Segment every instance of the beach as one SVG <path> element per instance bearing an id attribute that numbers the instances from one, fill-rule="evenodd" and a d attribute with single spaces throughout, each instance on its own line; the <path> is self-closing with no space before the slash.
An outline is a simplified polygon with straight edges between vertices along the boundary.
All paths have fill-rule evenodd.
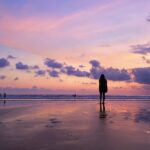
<path id="1" fill-rule="evenodd" d="M 54 101 L 56 100 L 49 101 L 45 101 L 39 100 L 38 102 L 34 102 L 37 100 L 26 100 L 21 102 L 18 100 L 14 101 L 8 100 L 4 106 L 1 102 L 0 109 L 0 150 L 69 150 L 101 150 L 150 150 L 150 100 L 107 100 L 104 107 L 102 104 L 101 108 L 98 100 L 67 101 Z"/>

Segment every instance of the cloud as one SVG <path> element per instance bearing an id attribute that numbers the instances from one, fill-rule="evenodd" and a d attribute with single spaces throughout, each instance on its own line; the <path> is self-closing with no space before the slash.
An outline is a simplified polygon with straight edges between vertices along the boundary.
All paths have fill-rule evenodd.
<path id="1" fill-rule="evenodd" d="M 105 74 L 107 78 L 108 79 L 114 81 L 125 81 L 130 80 L 130 75 L 127 70 L 123 69 L 119 69 L 110 67 L 109 68 L 105 68 L 101 66 L 100 65 L 99 61 L 95 60 L 91 60 L 89 63 L 93 66 L 92 67 L 90 70 L 90 77 L 94 79 L 99 79 L 99 78 L 101 74 Z"/>
<path id="2" fill-rule="evenodd" d="M 86 66 L 82 65 L 79 65 L 79 68 L 84 68 Z"/>
<path id="3" fill-rule="evenodd" d="M 131 46 L 133 54 L 134 53 L 146 55 L 149 53 L 150 53 L 150 43 L 145 43 L 147 44 L 141 44 L 133 45 Z"/>
<path id="4" fill-rule="evenodd" d="M 23 62 L 20 62 L 16 63 L 16 69 L 21 70 L 28 70 L 29 68 L 30 67 L 26 64 L 21 63 Z"/>
<path id="5" fill-rule="evenodd" d="M 63 67 L 63 64 L 60 63 L 54 60 L 55 59 L 46 58 L 44 62 L 45 65 L 50 68 L 58 68 L 58 69 Z"/>
<path id="6" fill-rule="evenodd" d="M 61 69 L 62 73 L 64 73 L 70 76 L 84 77 L 89 77 L 90 73 L 86 71 L 82 71 L 78 69 L 74 68 L 76 67 L 70 66 L 65 66 L 62 70 Z"/>
<path id="7" fill-rule="evenodd" d="M 56 77 L 54 78 L 59 77 L 59 72 L 55 70 L 49 70 L 48 72 L 51 77 Z"/>
<path id="8" fill-rule="evenodd" d="M 16 81 L 20 79 L 17 77 L 14 78 L 15 82 Z"/>
<path id="9" fill-rule="evenodd" d="M 8 54 L 7 59 L 15 59 L 17 58 L 11 55 L 9 55 Z"/>
<path id="10" fill-rule="evenodd" d="M 4 58 L 0 58 L 0 68 L 3 68 L 9 66 L 10 64 L 8 60 Z"/>
<path id="11" fill-rule="evenodd" d="M 46 72 L 45 70 L 39 70 L 35 72 L 36 76 L 45 76 Z"/>
<path id="12" fill-rule="evenodd" d="M 30 71 L 36 69 L 34 70 L 39 69 L 39 66 L 37 65 L 30 66 L 21 62 L 17 62 L 19 63 L 16 63 L 16 69 L 21 70 L 26 70 Z"/>
<path id="13" fill-rule="evenodd" d="M 150 21 L 150 14 L 146 19 L 149 23 Z"/>
<path id="14" fill-rule="evenodd" d="M 108 68 L 105 70 L 107 78 L 110 80 L 115 81 L 126 81 L 131 79 L 130 75 L 126 69 L 120 69 L 109 67 L 111 68 Z"/>
<path id="15" fill-rule="evenodd" d="M 148 59 L 144 56 L 141 58 L 148 64 L 150 64 L 150 59 Z"/>
<path id="16" fill-rule="evenodd" d="M 81 71 L 81 70 L 72 66 L 66 65 L 64 64 L 66 63 L 63 64 L 53 59 L 47 58 L 46 57 L 44 64 L 53 70 L 49 70 L 49 75 L 53 77 L 59 77 L 59 74 L 62 74 L 60 73 L 65 74 L 71 76 L 83 77 L 87 77 L 89 76 L 89 72 L 85 71 Z M 83 67 L 83 65 L 80 65 L 80 67 Z M 56 68 L 57 70 L 57 71 L 55 70 Z"/>
<path id="17" fill-rule="evenodd" d="M 136 68 L 132 70 L 132 74 L 134 75 L 134 81 L 138 83 L 145 84 L 150 84 L 150 67 L 147 67 L 143 68 Z"/>
<path id="18" fill-rule="evenodd" d="M 34 65 L 34 66 L 29 67 L 32 69 L 39 69 L 39 66 L 38 65 Z"/>
<path id="19" fill-rule="evenodd" d="M 0 75 L 0 80 L 3 80 L 7 77 L 5 75 Z"/>
<path id="20" fill-rule="evenodd" d="M 110 45 L 105 43 L 106 44 L 101 44 L 100 47 L 110 47 Z"/>
<path id="21" fill-rule="evenodd" d="M 96 60 L 91 60 L 89 63 L 94 67 L 100 67 L 100 62 Z"/>

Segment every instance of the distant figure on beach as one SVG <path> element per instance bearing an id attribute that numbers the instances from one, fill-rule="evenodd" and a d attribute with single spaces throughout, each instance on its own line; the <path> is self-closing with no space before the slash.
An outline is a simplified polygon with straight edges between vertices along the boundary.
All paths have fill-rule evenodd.
<path id="1" fill-rule="evenodd" d="M 6 96 L 7 96 L 5 92 L 3 96 L 4 100 L 4 105 L 6 102 Z"/>
<path id="2" fill-rule="evenodd" d="M 105 94 L 108 90 L 107 85 L 107 81 L 104 75 L 105 74 L 101 74 L 100 78 L 99 79 L 99 86 L 100 100 L 100 104 L 102 101 L 103 98 L 103 104 L 105 101 Z"/>
<path id="3" fill-rule="evenodd" d="M 0 92 L 0 103 L 1 105 L 1 100 L 2 94 Z"/>
<path id="4" fill-rule="evenodd" d="M 100 102 L 100 113 L 99 117 L 102 118 L 106 118 L 107 114 L 106 116 L 105 104 L 103 103 L 102 105 Z"/>

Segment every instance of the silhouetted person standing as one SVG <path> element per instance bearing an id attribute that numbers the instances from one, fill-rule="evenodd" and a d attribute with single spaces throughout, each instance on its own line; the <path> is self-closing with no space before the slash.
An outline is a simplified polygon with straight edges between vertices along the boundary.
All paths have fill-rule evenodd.
<path id="1" fill-rule="evenodd" d="M 1 100 L 2 94 L 0 92 L 0 103 L 1 105 Z"/>
<path id="2" fill-rule="evenodd" d="M 101 74 L 100 78 L 99 79 L 99 86 L 100 98 L 100 102 L 101 104 L 103 98 L 103 104 L 105 101 L 105 94 L 107 91 L 108 90 L 107 85 L 107 81 L 104 75 L 105 74 Z"/>

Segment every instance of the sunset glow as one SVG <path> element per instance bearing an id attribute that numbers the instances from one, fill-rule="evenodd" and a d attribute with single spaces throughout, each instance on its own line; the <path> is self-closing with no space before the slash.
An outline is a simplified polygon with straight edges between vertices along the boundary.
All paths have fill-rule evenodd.
<path id="1" fill-rule="evenodd" d="M 21 0 L 17 1 L 5 0 L 1 0 L 0 3 L 0 64 L 0 91 L 12 94 L 92 94 L 98 94 L 98 79 L 101 73 L 105 74 L 108 81 L 108 94 L 117 95 L 149 95 L 150 85 L 150 0 L 144 0 L 81 0 Z"/>

